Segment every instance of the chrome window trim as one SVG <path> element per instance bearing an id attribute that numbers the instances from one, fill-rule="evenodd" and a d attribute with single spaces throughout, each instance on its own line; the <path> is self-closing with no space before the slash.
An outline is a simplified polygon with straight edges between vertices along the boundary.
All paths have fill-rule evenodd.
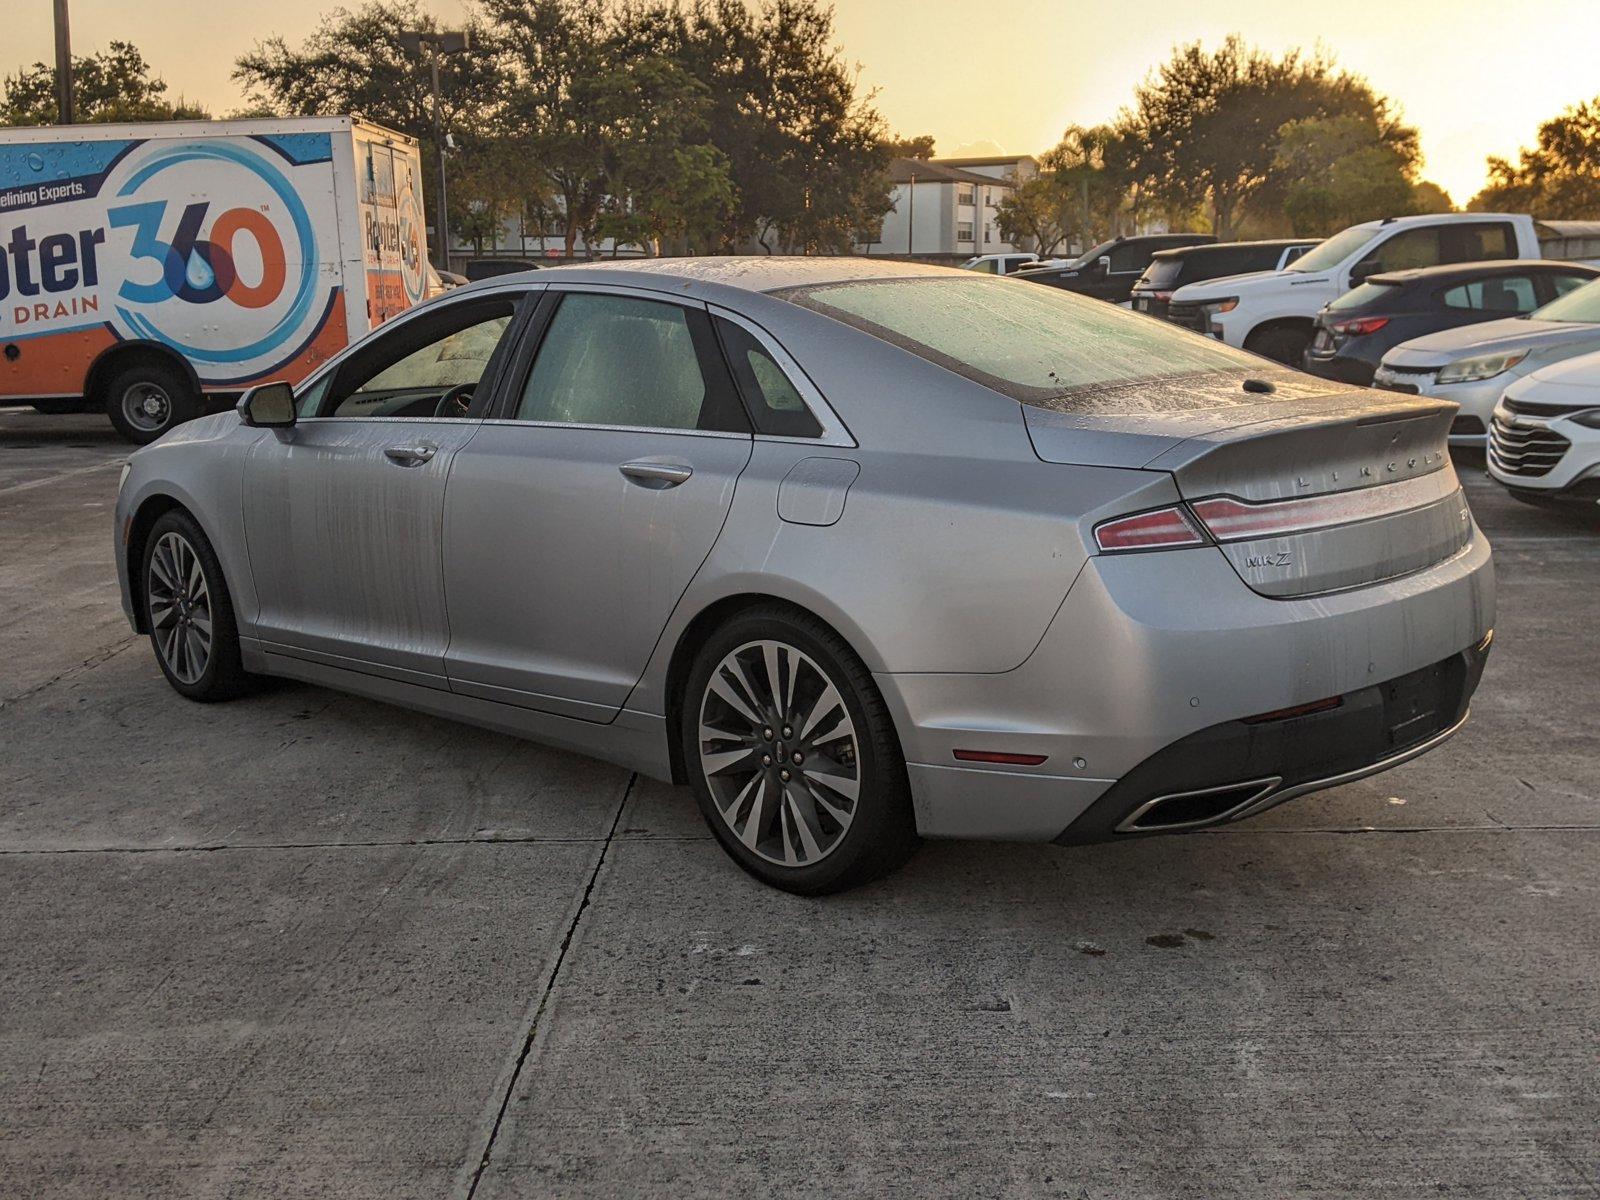
<path id="1" fill-rule="evenodd" d="M 544 290 L 549 285 L 524 281 L 481 287 L 457 288 L 445 294 L 415 305 L 348 342 L 345 347 L 293 387 L 297 403 L 304 393 L 316 386 L 324 376 L 334 370 L 354 351 L 364 345 L 367 340 L 382 331 L 387 331 L 424 315 L 441 311 L 447 306 L 508 293 L 530 293 Z M 373 420 L 390 419 L 413 420 L 418 418 L 334 417 L 299 417 L 297 421 L 326 420 Z"/>
<path id="2" fill-rule="evenodd" d="M 856 448 L 860 445 L 801 366 L 768 331 L 744 315 L 716 304 L 707 304 L 707 310 L 714 316 L 724 319 L 746 331 L 771 355 L 822 427 L 822 433 L 815 437 L 755 433 L 759 441 Z"/>
<path id="3" fill-rule="evenodd" d="M 619 425 L 550 421 L 539 421 L 511 418 L 485 418 L 476 423 L 485 426 L 506 426 L 522 428 L 540 428 L 639 433 L 666 436 L 685 436 L 750 441 L 753 434 L 719 430 L 706 430 L 648 426 Z"/>

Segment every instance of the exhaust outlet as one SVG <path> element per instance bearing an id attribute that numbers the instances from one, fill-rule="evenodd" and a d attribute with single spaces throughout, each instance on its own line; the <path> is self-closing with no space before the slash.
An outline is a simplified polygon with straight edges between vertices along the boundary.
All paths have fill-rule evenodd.
<path id="1" fill-rule="evenodd" d="M 1195 829 L 1221 823 L 1257 803 L 1279 787 L 1282 781 L 1279 776 L 1264 779 L 1226 784 L 1209 788 L 1163 795 L 1148 800 L 1129 813 L 1115 828 L 1118 833 L 1164 832 Z"/>

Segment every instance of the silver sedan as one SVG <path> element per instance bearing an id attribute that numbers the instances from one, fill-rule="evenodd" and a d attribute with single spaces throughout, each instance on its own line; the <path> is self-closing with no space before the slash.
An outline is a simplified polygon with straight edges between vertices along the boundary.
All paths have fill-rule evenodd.
<path id="1" fill-rule="evenodd" d="M 234 698 L 264 674 L 294 677 L 585 752 L 692 788 L 711 828 L 739 865 L 772 885 L 813 894 L 863 882 L 899 864 L 922 836 L 1082 841 L 1129 838 L 1216 825 L 1411 758 L 1460 728 L 1487 654 L 1494 611 L 1490 549 L 1472 521 L 1445 448 L 1453 405 L 1334 386 L 1162 323 L 1063 292 L 959 271 L 864 258 L 662 260 L 553 270 L 458 289 L 391 321 L 294 388 L 274 383 L 134 454 L 117 502 L 117 556 L 126 611 L 174 688 L 196 701 Z"/>

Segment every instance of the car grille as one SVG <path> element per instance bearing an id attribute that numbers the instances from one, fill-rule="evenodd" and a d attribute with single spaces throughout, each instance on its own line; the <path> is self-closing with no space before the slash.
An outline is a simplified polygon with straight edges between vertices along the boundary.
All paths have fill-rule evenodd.
<path id="1" fill-rule="evenodd" d="M 1595 407 L 1593 404 L 1558 404 L 1516 400 L 1507 397 L 1501 401 L 1508 412 L 1518 415 L 1541 416 L 1558 416 Z"/>
<path id="2" fill-rule="evenodd" d="M 1544 426 L 1537 425 L 1515 426 L 1505 420 L 1497 413 L 1492 420 L 1488 453 L 1494 465 L 1505 474 L 1532 478 L 1547 475 L 1559 462 L 1571 444 L 1568 439 Z"/>
<path id="3" fill-rule="evenodd" d="M 1201 304 L 1193 302 L 1179 302 L 1175 301 L 1168 304 L 1167 319 L 1173 323 L 1203 333 L 1208 332 L 1205 311 Z"/>

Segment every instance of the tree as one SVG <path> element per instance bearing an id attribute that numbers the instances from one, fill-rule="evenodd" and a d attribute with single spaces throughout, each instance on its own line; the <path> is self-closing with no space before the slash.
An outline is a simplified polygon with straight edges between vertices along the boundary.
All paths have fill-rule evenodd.
<path id="1" fill-rule="evenodd" d="M 1348 115 L 1371 118 L 1379 140 L 1414 165 L 1419 155 L 1415 131 L 1401 124 L 1366 81 L 1336 69 L 1331 59 L 1319 53 L 1307 59 L 1294 50 L 1277 59 L 1248 46 L 1235 34 L 1209 54 L 1198 42 L 1181 48 L 1136 90 L 1135 108 L 1125 119 L 1137 133 L 1137 173 L 1148 180 L 1159 199 L 1176 208 L 1207 205 L 1217 237 L 1228 239 L 1246 207 L 1254 203 L 1271 210 L 1282 206 L 1289 180 L 1274 171 L 1281 130 L 1291 122 Z"/>
<path id="2" fill-rule="evenodd" d="M 439 147 L 435 144 L 429 63 L 402 48 L 398 35 L 404 29 L 438 30 L 440 23 L 415 0 L 372 0 L 354 11 L 338 8 L 325 15 L 321 24 L 298 49 L 274 35 L 238 59 L 232 76 L 246 87 L 251 112 L 284 116 L 347 113 L 412 136 L 421 143 L 424 179 L 437 179 Z M 486 133 L 503 85 L 493 54 L 473 52 L 444 56 L 440 61 L 442 122 L 458 141 L 457 170 L 485 153 Z M 480 24 L 468 24 L 476 41 L 486 33 Z"/>
<path id="3" fill-rule="evenodd" d="M 153 75 L 139 50 L 132 43 L 112 40 L 107 51 L 73 59 L 75 118 L 81 122 L 111 122 L 191 119 L 205 119 L 208 115 L 203 109 L 180 98 L 173 102 L 166 98 L 167 84 Z M 56 72 L 54 66 L 38 62 L 0 81 L 0 125 L 26 126 L 56 124 L 59 118 L 56 96 Z"/>
<path id="4" fill-rule="evenodd" d="M 1413 162 L 1400 150 L 1384 141 L 1375 121 L 1368 117 L 1348 115 L 1287 122 L 1280 130 L 1274 169 L 1289 180 L 1283 207 L 1297 236 L 1327 235 L 1358 222 L 1412 212 L 1417 200 Z"/>
<path id="5" fill-rule="evenodd" d="M 1536 146 L 1522 149 L 1516 164 L 1498 156 L 1488 158 L 1489 183 L 1470 202 L 1468 208 L 1480 211 L 1526 211 L 1551 219 L 1600 219 L 1600 97 L 1573 105 L 1539 127 Z"/>
<path id="6" fill-rule="evenodd" d="M 924 134 L 909 138 L 890 138 L 885 141 L 886 148 L 891 158 L 907 158 L 927 161 L 935 156 L 935 140 L 933 135 Z"/>
<path id="7" fill-rule="evenodd" d="M 1058 249 L 1068 236 L 1068 199 L 1061 189 L 1059 181 L 1053 174 L 1042 174 L 1019 183 L 1008 191 L 997 206 L 997 221 L 1002 235 L 1008 242 L 1018 245 L 1032 244 L 1040 255 L 1048 257 Z"/>

